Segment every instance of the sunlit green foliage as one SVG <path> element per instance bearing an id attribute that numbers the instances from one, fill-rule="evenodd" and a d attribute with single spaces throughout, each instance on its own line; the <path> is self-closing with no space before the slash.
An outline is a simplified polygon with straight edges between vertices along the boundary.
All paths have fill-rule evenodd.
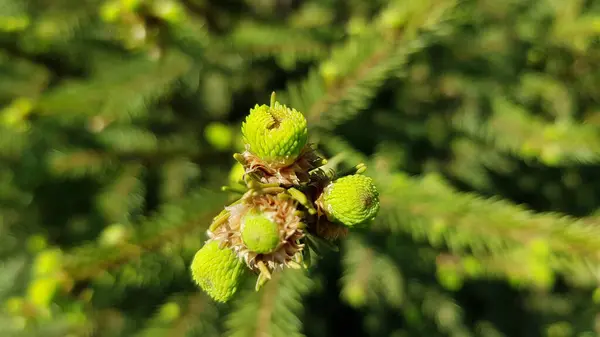
<path id="1" fill-rule="evenodd" d="M 314 0 L 294 1 L 272 0 L 0 0 L 0 336 L 138 336 L 143 337 L 190 336 L 375 336 L 590 337 L 598 335 L 600 244 L 600 102 L 600 0 Z M 255 293 L 253 281 L 246 284 L 232 304 L 215 304 L 193 284 L 188 267 L 195 253 L 204 244 L 206 227 L 227 201 L 236 199 L 219 189 L 241 177 L 231 153 L 242 150 L 240 124 L 254 104 L 267 104 L 271 91 L 277 91 L 279 100 L 307 116 L 310 142 L 342 170 L 364 161 L 380 191 L 381 210 L 371 230 L 356 231 L 340 242 L 339 252 L 328 252 L 307 272 L 285 271 Z"/>

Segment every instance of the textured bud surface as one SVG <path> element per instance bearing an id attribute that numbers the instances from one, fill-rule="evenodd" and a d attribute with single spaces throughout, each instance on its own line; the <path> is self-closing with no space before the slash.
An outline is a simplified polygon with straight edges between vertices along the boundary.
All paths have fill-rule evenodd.
<path id="1" fill-rule="evenodd" d="M 267 215 L 256 212 L 250 212 L 242 218 L 241 232 L 242 230 L 242 239 L 244 243 L 251 251 L 262 254 L 274 251 L 278 246 L 281 240 L 280 238 L 279 227 L 277 223 L 266 216 Z"/>
<path id="2" fill-rule="evenodd" d="M 295 109 L 291 109 L 275 101 L 272 106 L 263 105 L 261 106 L 256 105 L 250 112 L 242 126 L 242 132 L 245 144 L 248 146 L 248 150 L 265 162 L 284 166 L 293 163 L 296 158 L 300 155 L 308 139 L 307 126 L 307 122 L 304 116 Z"/>
<path id="3" fill-rule="evenodd" d="M 323 203 L 328 216 L 344 225 L 348 227 L 354 227 L 365 223 L 373 219 L 377 214 L 380 207 L 378 198 L 379 194 L 371 178 L 360 174 L 356 174 L 340 178 L 325 188 L 323 196 Z"/>
<path id="4" fill-rule="evenodd" d="M 227 302 L 236 292 L 243 275 L 244 269 L 244 264 L 230 248 L 219 249 L 219 243 L 215 241 L 211 241 L 203 246 L 195 255 L 191 265 L 192 276 L 195 282 L 211 297 L 216 301 L 221 302 Z"/>

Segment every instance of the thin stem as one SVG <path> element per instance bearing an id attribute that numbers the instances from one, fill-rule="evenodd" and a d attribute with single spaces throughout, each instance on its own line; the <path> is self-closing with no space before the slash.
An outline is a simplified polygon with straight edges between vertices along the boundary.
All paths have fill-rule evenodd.
<path id="1" fill-rule="evenodd" d="M 293 198 L 306 208 L 309 213 L 309 214 L 313 215 L 317 213 L 311 202 L 308 199 L 305 194 L 295 188 L 291 187 L 287 191 L 291 196 Z"/>

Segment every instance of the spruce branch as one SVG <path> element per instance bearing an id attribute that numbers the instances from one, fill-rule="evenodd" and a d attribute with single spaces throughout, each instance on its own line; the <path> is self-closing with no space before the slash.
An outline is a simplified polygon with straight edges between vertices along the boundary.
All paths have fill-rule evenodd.
<path id="1" fill-rule="evenodd" d="M 184 137 L 168 138 L 158 140 L 159 148 L 154 152 L 143 151 L 139 152 L 136 150 L 122 152 L 118 151 L 83 149 L 68 149 L 54 150 L 48 154 L 48 163 L 52 172 L 60 176 L 75 178 L 85 176 L 92 176 L 105 173 L 109 170 L 118 169 L 119 165 L 123 163 L 132 164 L 140 164 L 151 165 L 160 164 L 173 159 L 184 158 L 199 162 L 204 162 L 208 160 L 214 160 L 215 156 L 213 153 L 200 151 L 196 148 L 189 148 L 189 144 L 183 144 Z M 14 138 L 13 141 L 7 145 L 11 146 L 19 146 L 19 138 Z M 0 155 L 3 148 L 0 146 Z M 0 145 L 3 139 L 0 137 Z M 11 150 L 9 147 L 6 151 Z"/>
<path id="2" fill-rule="evenodd" d="M 15 56 L 0 49 L 0 102 L 5 100 L 12 99 L 16 97 L 25 97 L 34 98 L 38 96 L 42 91 L 46 89 L 50 77 L 50 73 L 47 68 L 22 57 Z"/>
<path id="3" fill-rule="evenodd" d="M 197 294 L 193 295 L 187 295 L 186 305 L 183 311 L 177 319 L 173 323 L 165 336 L 185 336 L 191 333 L 195 335 L 208 336 L 219 336 L 220 334 L 213 323 L 216 317 L 218 319 L 218 311 L 214 304 L 204 294 Z"/>
<path id="4" fill-rule="evenodd" d="M 29 135 L 25 132 L 24 132 L 0 125 L 0 159 L 7 162 L 10 160 L 11 162 L 20 160 L 24 150 L 29 143 Z"/>
<path id="5" fill-rule="evenodd" d="M 511 172 L 516 166 L 515 162 L 489 144 L 483 144 L 466 137 L 459 137 L 452 141 L 451 145 L 453 156 L 447 167 L 447 173 L 468 184 L 472 187 L 479 191 L 490 191 L 492 184 L 490 171 L 505 173 Z"/>
<path id="6" fill-rule="evenodd" d="M 157 60 L 141 57 L 131 58 L 125 61 L 115 63 L 111 72 L 94 74 L 92 81 L 74 81 L 63 83 L 42 96 L 39 103 L 40 114 L 44 116 L 54 116 L 66 120 L 74 118 L 86 118 L 100 116 L 108 120 L 115 120 L 126 121 L 144 116 L 148 111 L 147 107 L 169 93 L 180 77 L 184 75 L 191 65 L 190 59 L 185 55 L 175 50 L 169 50 Z"/>
<path id="7" fill-rule="evenodd" d="M 457 254 L 443 253 L 437 256 L 438 275 L 442 278 L 450 278 L 460 283 L 467 279 L 472 280 L 490 279 L 501 280 L 507 280 L 513 287 L 547 290 L 551 289 L 555 282 L 558 275 L 562 276 L 570 285 L 581 287 L 595 286 L 598 282 L 600 276 L 597 271 L 597 267 L 592 263 L 554 254 L 543 247 L 543 243 L 517 247 L 507 251 L 484 255 Z"/>
<path id="8" fill-rule="evenodd" d="M 110 125 L 97 134 L 97 139 L 104 147 L 112 150 L 112 152 L 121 153 L 154 153 L 158 151 L 159 145 L 162 145 L 157 136 L 149 130 L 137 127 L 125 127 L 117 125 Z"/>
<path id="9" fill-rule="evenodd" d="M 464 111 L 455 117 L 453 123 L 458 130 L 487 142 L 499 150 L 529 160 L 540 160 L 545 164 L 551 166 L 567 166 L 579 163 L 597 163 L 600 159 L 600 133 L 595 126 L 568 121 L 564 121 L 553 123 L 545 122 L 541 117 L 533 115 L 520 106 L 503 97 L 494 97 L 492 103 L 493 112 L 490 118 L 485 119 L 476 112 L 471 110 Z"/>
<path id="10" fill-rule="evenodd" d="M 333 51 L 331 59 L 322 64 L 320 69 L 311 71 L 304 82 L 289 84 L 284 100 L 301 111 L 305 112 L 310 126 L 317 126 L 327 129 L 353 117 L 357 112 L 365 108 L 384 82 L 399 71 L 407 63 L 410 56 L 426 47 L 435 40 L 436 36 L 444 32 L 446 19 L 456 1 L 448 0 L 442 4 L 436 3 L 437 8 L 442 10 L 424 11 L 431 3 L 422 4 L 419 8 L 425 12 L 419 19 L 407 24 L 407 32 L 386 34 L 376 30 L 370 30 L 348 41 L 342 48 Z M 422 30 L 426 32 L 418 34 L 412 34 Z"/>
<path id="11" fill-rule="evenodd" d="M 138 258 L 143 254 L 157 250 L 166 245 L 183 239 L 194 232 L 199 242 L 203 241 L 203 233 L 208 227 L 215 212 L 224 201 L 224 195 L 204 190 L 196 193 L 181 201 L 163 206 L 155 216 L 136 226 L 139 230 L 133 234 L 131 240 L 120 245 L 118 250 L 113 247 L 100 247 L 94 243 L 87 244 L 73 249 L 66 255 L 65 272 L 71 280 L 83 280 L 95 277 L 105 271 L 113 269 Z"/>
<path id="12" fill-rule="evenodd" d="M 139 212 L 144 203 L 143 193 L 145 189 L 140 178 L 144 171 L 142 166 L 137 163 L 131 163 L 125 165 L 114 181 L 103 189 L 99 194 L 96 199 L 99 207 L 106 219 L 112 223 L 129 223 L 130 215 L 136 210 Z"/>
<path id="13" fill-rule="evenodd" d="M 115 166 L 114 157 L 98 151 L 90 150 L 55 151 L 48 154 L 48 163 L 52 172 L 56 175 L 76 178 L 84 176 L 95 175 L 103 173 L 109 168 Z"/>
<path id="14" fill-rule="evenodd" d="M 163 183 L 160 193 L 161 199 L 167 202 L 179 199 L 185 196 L 189 188 L 190 179 L 191 180 L 199 177 L 200 171 L 197 165 L 188 158 L 183 156 L 179 156 L 165 161 L 165 162 L 161 167 L 161 175 Z"/>
<path id="15" fill-rule="evenodd" d="M 233 31 L 225 43 L 228 45 L 228 50 L 234 50 L 242 53 L 247 56 L 259 59 L 269 57 L 275 57 L 284 68 L 288 68 L 293 66 L 300 61 L 307 61 L 322 58 L 325 54 L 327 49 L 325 44 L 311 35 L 310 31 L 282 26 L 269 25 L 252 23 L 248 22 L 242 24 Z"/>
<path id="16" fill-rule="evenodd" d="M 400 308 L 403 301 L 404 293 L 404 280 L 401 272 L 394 262 L 388 256 L 370 247 L 361 237 L 349 237 L 345 242 L 343 262 L 344 269 L 344 274 L 341 279 L 342 285 L 342 291 L 341 295 L 343 299 L 353 306 L 360 307 L 365 305 L 369 302 L 380 299 L 388 303 L 391 307 Z"/>
<path id="17" fill-rule="evenodd" d="M 468 335 L 468 328 L 465 323 L 463 310 L 456 302 L 454 298 L 447 293 L 442 291 L 437 287 L 433 286 L 418 286 L 414 281 L 408 286 L 414 289 L 417 287 L 422 288 L 422 297 L 419 299 L 422 312 L 424 316 L 437 326 L 439 332 L 446 333 L 450 333 L 450 331 L 459 331 L 461 334 Z"/>
<path id="18" fill-rule="evenodd" d="M 313 281 L 307 276 L 304 270 L 286 269 L 285 271 L 275 274 L 271 280 L 265 284 L 260 292 L 256 292 L 252 289 L 248 288 L 236 299 L 225 323 L 227 330 L 226 337 L 262 337 L 267 336 L 280 337 L 299 337 L 303 336 L 301 331 L 302 325 L 299 317 L 302 309 L 301 297 L 309 292 L 313 285 Z"/>
<path id="19" fill-rule="evenodd" d="M 581 261 L 597 267 L 600 263 L 600 232 L 596 218 L 575 218 L 553 213 L 535 213 L 522 206 L 512 204 L 503 200 L 483 198 L 473 194 L 456 192 L 439 178 L 431 175 L 421 179 L 411 178 L 403 174 L 396 174 L 380 176 L 386 180 L 379 181 L 382 187 L 381 208 L 381 217 L 378 228 L 409 233 L 418 241 L 427 241 L 436 247 L 448 247 L 452 252 L 459 253 L 470 252 L 477 256 L 481 254 L 487 255 L 514 250 L 521 246 L 542 245 L 558 259 L 563 259 L 574 262 Z"/>
<path id="20" fill-rule="evenodd" d="M 212 301 L 203 294 L 198 293 L 196 294 L 177 294 L 168 298 L 155 312 L 152 317 L 148 319 L 144 327 L 134 337 L 172 336 L 186 336 L 190 335 L 207 336 L 219 336 L 219 333 L 212 322 L 219 317 L 218 309 Z"/>

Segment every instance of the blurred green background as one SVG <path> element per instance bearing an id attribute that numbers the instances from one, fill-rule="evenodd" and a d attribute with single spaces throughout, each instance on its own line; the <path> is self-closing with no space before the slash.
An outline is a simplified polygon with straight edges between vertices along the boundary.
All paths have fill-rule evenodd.
<path id="1" fill-rule="evenodd" d="M 323 337 L 327 336 L 590 337 L 600 334 L 600 218 L 597 211 L 600 195 L 600 0 L 0 0 L 0 336 L 140 336 Z M 306 114 L 311 141 L 328 157 L 342 152 L 341 169 L 364 162 L 381 191 L 381 214 L 369 231 L 354 232 L 340 243 L 340 252 L 328 252 L 309 272 L 284 271 L 257 294 L 251 280 L 230 304 L 216 305 L 192 283 L 188 268 L 193 254 L 204 244 L 207 225 L 231 197 L 219 189 L 236 176 L 232 153 L 241 150 L 240 123 L 255 104 L 268 104 L 270 92 L 276 91 L 278 100 Z"/>

